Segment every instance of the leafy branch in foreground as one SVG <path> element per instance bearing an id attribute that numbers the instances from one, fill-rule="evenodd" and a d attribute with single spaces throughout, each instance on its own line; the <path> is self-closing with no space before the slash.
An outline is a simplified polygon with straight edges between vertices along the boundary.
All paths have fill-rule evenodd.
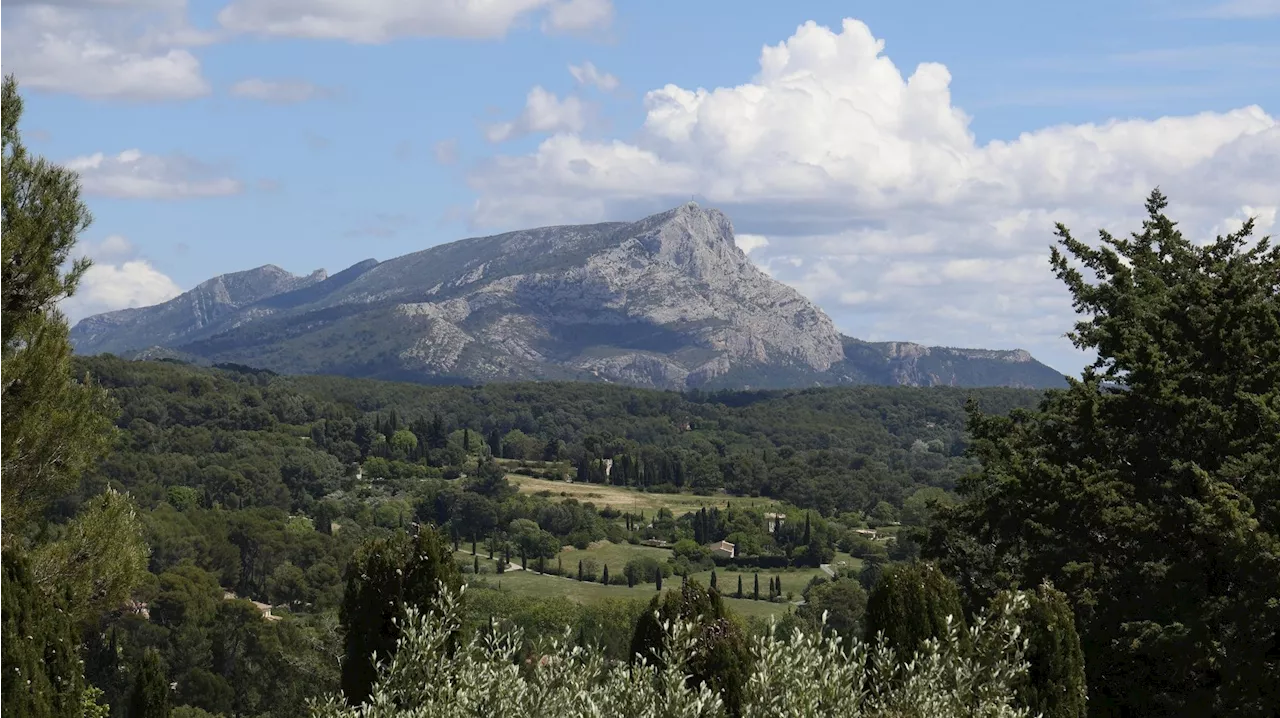
<path id="1" fill-rule="evenodd" d="M 723 701 L 707 685 L 689 681 L 689 664 L 699 647 L 693 622 L 666 622 L 661 668 L 643 659 L 633 664 L 608 660 L 599 652 L 573 645 L 571 630 L 532 657 L 522 652 L 521 631 L 479 631 L 456 652 L 447 650 L 461 624 L 459 594 L 443 589 L 433 613 L 407 608 L 399 647 L 391 661 L 380 666 L 379 678 L 368 701 L 352 709 L 338 695 L 310 705 L 313 718 L 364 718 L 517 715 L 525 718 L 618 716 L 711 717 L 727 715 Z M 1026 607 L 1026 595 L 1014 592 L 962 635 L 957 623 L 949 623 L 944 638 L 927 640 L 911 660 L 902 660 L 883 640 L 874 646 L 858 640 L 847 650 L 839 637 L 796 632 L 786 641 L 771 635 L 758 637 L 751 646 L 753 660 L 740 709 L 745 718 L 769 716 L 980 716 L 996 718 L 1029 716 L 1031 712 L 1016 705 L 1016 684 L 1026 674 L 1025 645 L 1015 616 Z"/>

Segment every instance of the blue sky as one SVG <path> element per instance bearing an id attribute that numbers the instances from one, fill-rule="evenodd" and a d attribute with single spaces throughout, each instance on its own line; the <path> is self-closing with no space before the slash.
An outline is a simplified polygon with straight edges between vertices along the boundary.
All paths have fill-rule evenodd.
<path id="1" fill-rule="evenodd" d="M 81 170 L 95 220 L 83 247 L 99 264 L 67 309 L 72 316 L 160 301 L 211 276 L 271 263 L 299 274 L 323 267 L 332 273 L 366 257 L 385 259 L 454 239 L 533 225 L 636 218 L 692 197 L 728 212 L 756 264 L 817 301 L 845 332 L 861 338 L 1028 350 L 1057 368 L 1075 372 L 1083 360 L 1061 336 L 1073 321 L 1068 301 L 1044 265 L 1054 220 L 1065 220 L 1081 236 L 1135 228 L 1143 195 L 1157 184 L 1167 189 L 1186 228 L 1201 234 L 1229 230 L 1248 214 L 1272 227 L 1280 199 L 1280 42 L 1280 0 L 1085 2 L 677 2 L 666 0 L 496 0 L 484 3 L 395 0 L 241 0 L 185 3 L 180 0 L 10 0 L 5 4 L 3 67 L 17 76 L 28 106 L 24 126 L 31 149 Z"/>

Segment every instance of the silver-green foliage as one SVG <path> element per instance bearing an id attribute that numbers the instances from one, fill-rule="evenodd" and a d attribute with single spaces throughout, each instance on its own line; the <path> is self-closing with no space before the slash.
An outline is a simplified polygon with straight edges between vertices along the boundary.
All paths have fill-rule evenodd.
<path id="1" fill-rule="evenodd" d="M 480 632 L 450 656 L 449 638 L 460 626 L 459 595 L 442 592 L 438 615 L 409 609 L 399 647 L 391 662 L 381 667 L 379 679 L 368 702 L 352 709 L 338 695 L 311 705 L 312 718 L 437 718 L 475 716 L 653 718 L 714 717 L 726 714 L 720 699 L 708 687 L 690 686 L 684 666 L 696 646 L 691 625 L 668 625 L 664 668 L 607 661 L 600 652 L 572 645 L 570 633 L 546 646 L 535 660 L 522 655 L 520 631 Z M 858 640 L 846 647 L 840 638 L 797 632 L 784 641 L 769 635 L 756 638 L 752 647 L 754 662 L 743 705 L 743 718 L 794 716 L 1009 718 L 1028 716 L 1030 712 L 1015 705 L 1014 682 L 1027 671 L 1016 613 L 1025 606 L 1026 597 L 1015 593 L 988 618 L 979 618 L 968 631 L 970 650 L 965 649 L 954 624 L 942 640 L 930 640 L 909 660 L 902 660 L 883 642 L 873 647 Z"/>

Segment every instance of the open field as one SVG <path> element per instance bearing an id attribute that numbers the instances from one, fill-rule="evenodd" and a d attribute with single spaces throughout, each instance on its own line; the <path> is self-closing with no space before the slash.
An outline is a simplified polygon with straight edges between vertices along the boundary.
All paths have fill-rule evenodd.
<path id="1" fill-rule="evenodd" d="M 578 582 L 576 578 L 539 574 L 534 571 L 510 570 L 503 574 L 487 573 L 482 578 L 491 585 L 502 587 L 522 594 L 546 598 L 564 598 L 584 605 L 607 597 L 648 601 L 656 591 L 655 583 L 646 583 L 631 587 L 620 585 L 605 586 L 597 582 Z M 614 544 L 604 541 L 582 551 L 566 546 L 560 555 L 564 570 L 571 576 L 576 572 L 577 561 L 586 558 L 595 559 L 601 566 L 609 565 L 611 574 L 618 573 L 631 557 L 649 555 L 663 562 L 672 554 L 664 549 L 626 544 Z M 739 572 L 728 568 L 716 568 L 718 583 L 730 607 L 742 616 L 764 618 L 782 615 L 795 607 L 789 604 L 728 597 L 736 590 L 738 576 L 742 575 L 744 592 L 751 593 L 755 569 L 745 569 Z M 826 576 L 820 568 L 796 568 L 783 570 L 760 571 L 762 595 L 767 592 L 768 577 L 781 576 L 784 593 L 791 590 L 797 598 L 813 576 Z M 839 552 L 833 561 L 838 567 L 842 562 L 856 570 L 861 566 L 860 560 Z M 704 586 L 710 586 L 710 570 L 693 574 L 692 578 Z M 681 579 L 673 575 L 664 581 L 664 590 L 680 586 Z M 465 549 L 456 555 L 466 563 L 471 560 L 469 550 Z M 480 554 L 482 564 L 492 567 L 483 550 Z M 556 565 L 554 559 L 546 565 Z"/>
<path id="2" fill-rule="evenodd" d="M 507 479 L 523 493 L 549 492 L 552 499 L 575 499 L 581 502 L 592 502 L 599 508 L 610 506 L 618 510 L 636 512 L 644 510 L 650 513 L 664 507 L 677 516 L 706 507 L 726 507 L 731 497 L 723 494 L 708 495 L 648 493 L 617 486 L 539 479 L 517 474 L 508 474 Z M 762 508 L 773 508 L 777 502 L 761 498 L 732 497 L 734 505 L 752 505 Z"/>
<path id="3" fill-rule="evenodd" d="M 630 588 L 624 585 L 607 586 L 592 582 L 580 582 L 572 578 L 540 574 L 530 571 L 510 571 L 501 575 L 489 574 L 482 577 L 488 584 L 522 594 L 547 598 L 562 598 L 584 604 L 608 598 L 649 601 L 656 592 L 656 586 L 651 583 Z M 780 616 L 795 607 L 785 603 L 772 603 L 747 599 L 725 598 L 727 603 L 733 611 L 744 617 L 752 616 L 764 618 L 775 615 Z M 678 577 L 664 582 L 664 591 L 675 589 L 681 585 Z"/>

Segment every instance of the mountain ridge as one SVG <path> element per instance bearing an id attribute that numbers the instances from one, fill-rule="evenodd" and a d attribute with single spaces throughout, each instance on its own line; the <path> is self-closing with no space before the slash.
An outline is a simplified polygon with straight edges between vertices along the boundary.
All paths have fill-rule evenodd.
<path id="1" fill-rule="evenodd" d="M 77 352 L 185 356 L 212 363 L 233 362 L 288 373 L 323 373 L 423 381 L 588 380 L 661 388 L 778 388 L 858 383 L 929 385 L 1060 386 L 1064 377 L 1020 350 L 953 349 L 902 342 L 866 342 L 841 335 L 824 312 L 794 289 L 767 276 L 736 244 L 731 222 L 722 212 L 689 203 L 636 221 L 545 227 L 454 241 L 383 261 L 365 260 L 334 274 L 291 275 L 273 264 L 215 277 L 166 303 L 87 317 L 71 330 Z"/>

